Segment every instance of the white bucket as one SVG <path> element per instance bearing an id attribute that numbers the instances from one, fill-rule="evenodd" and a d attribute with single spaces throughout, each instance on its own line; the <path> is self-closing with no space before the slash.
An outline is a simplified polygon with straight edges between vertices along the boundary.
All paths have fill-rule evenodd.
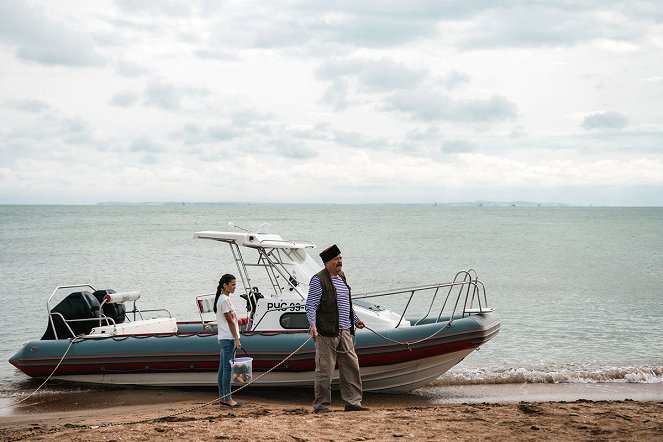
<path id="1" fill-rule="evenodd" d="M 231 382 L 236 385 L 244 385 L 250 383 L 252 379 L 252 364 L 253 358 L 249 357 L 241 357 L 230 360 L 231 368 Z"/>

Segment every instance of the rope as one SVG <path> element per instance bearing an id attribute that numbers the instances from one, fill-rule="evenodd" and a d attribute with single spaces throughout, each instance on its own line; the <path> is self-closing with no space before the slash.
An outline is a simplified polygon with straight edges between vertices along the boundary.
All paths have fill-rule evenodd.
<path id="1" fill-rule="evenodd" d="M 127 422 L 104 424 L 94 427 L 111 427 L 115 426 L 137 424 L 166 419 L 191 412 L 219 402 L 228 395 L 224 395 L 206 403 L 157 417 Z M 367 326 L 365 328 L 386 340 L 401 345 L 405 346 L 412 352 L 412 346 L 428 340 L 450 326 L 452 322 L 448 322 L 442 327 L 430 335 L 417 341 L 410 342 L 400 341 L 390 338 L 374 330 Z M 254 383 L 280 366 L 292 357 L 308 343 L 312 338 L 310 335 L 300 346 L 273 367 L 268 370 L 256 378 L 234 390 L 228 394 L 231 395 L 245 388 Z M 38 388 L 29 395 L 16 403 L 0 407 L 0 409 L 15 406 L 30 398 L 36 393 L 50 380 L 64 360 L 69 351 L 74 343 L 81 339 L 77 337 L 70 341 L 69 345 L 57 365 L 51 373 Z M 321 336 L 318 336 L 331 348 L 338 353 L 347 353 L 348 349 L 344 351 L 333 348 L 330 343 Z"/>
<path id="2" fill-rule="evenodd" d="M 169 414 L 156 417 L 133 421 L 104 424 L 99 425 L 98 427 L 110 427 L 143 423 L 162 420 L 170 418 L 204 408 L 205 407 L 219 402 L 228 395 L 223 396 L 202 404 L 182 410 L 179 410 Z M 247 387 L 260 379 L 277 368 L 288 360 L 306 345 L 311 339 L 310 335 L 306 341 L 305 341 L 296 349 L 285 358 L 274 366 L 256 378 L 234 390 L 228 394 L 231 395 Z M 97 428 L 96 424 L 94 427 Z"/>
<path id="3" fill-rule="evenodd" d="M 12 404 L 7 405 L 0 407 L 0 408 L 6 408 L 15 406 L 23 402 L 31 397 L 41 389 L 51 378 L 55 373 L 65 358 L 74 343 L 78 340 L 83 340 L 79 337 L 71 339 L 69 345 L 64 353 L 62 357 L 54 369 L 50 374 L 39 387 L 30 394 L 24 398 L 19 401 Z M 27 404 L 31 406 L 36 404 Z"/>
<path id="4" fill-rule="evenodd" d="M 179 410 L 169 414 L 151 418 L 126 422 L 105 424 L 90 426 L 96 428 L 136 424 L 166 419 L 200 409 L 220 401 L 228 395 L 224 395 L 209 402 L 182 410 Z M 310 335 L 307 340 L 303 342 L 300 346 L 273 367 L 254 379 L 229 393 L 231 395 L 249 386 L 277 368 L 287 361 L 306 345 L 312 339 Z M 32 396 L 46 384 L 57 370 L 65 358 L 71 347 L 76 341 L 81 339 L 77 337 L 71 340 L 67 349 L 53 371 L 43 383 L 33 392 L 28 396 L 13 404 L 7 405 L 0 408 L 4 408 L 14 406 L 26 400 Z"/>
<path id="5" fill-rule="evenodd" d="M 430 335 L 419 340 L 411 342 L 403 341 L 399 341 L 388 337 L 374 330 L 367 326 L 364 327 L 376 335 L 388 341 L 407 347 L 409 351 L 412 351 L 412 346 L 416 345 L 429 339 L 441 332 L 445 329 L 451 326 L 451 322 L 447 322 L 445 325 Z M 337 353 L 342 354 L 348 353 L 348 350 L 343 351 L 333 347 L 331 343 L 324 337 L 320 335 L 317 336 L 331 349 Z M 353 338 L 353 346 L 356 342 L 356 334 Z"/>
<path id="6" fill-rule="evenodd" d="M 419 340 L 411 342 L 401 341 L 396 340 L 383 335 L 367 326 L 364 327 L 376 335 L 386 340 L 397 344 L 402 345 L 407 347 L 409 351 L 412 351 L 412 346 L 416 345 L 429 339 L 441 332 L 445 329 L 451 326 L 451 322 L 447 322 L 445 325 L 430 335 Z"/>

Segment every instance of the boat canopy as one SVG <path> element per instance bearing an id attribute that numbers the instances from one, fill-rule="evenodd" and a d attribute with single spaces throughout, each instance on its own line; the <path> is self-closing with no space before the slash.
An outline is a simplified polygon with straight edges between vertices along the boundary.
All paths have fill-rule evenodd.
<path id="1" fill-rule="evenodd" d="M 263 248 L 272 249 L 304 249 L 317 247 L 312 242 L 306 241 L 292 241 L 284 240 L 281 236 L 274 234 L 266 234 L 247 232 L 230 232 L 208 231 L 202 231 L 194 233 L 194 238 L 207 239 L 228 243 L 234 243 L 241 246 L 257 249 Z"/>

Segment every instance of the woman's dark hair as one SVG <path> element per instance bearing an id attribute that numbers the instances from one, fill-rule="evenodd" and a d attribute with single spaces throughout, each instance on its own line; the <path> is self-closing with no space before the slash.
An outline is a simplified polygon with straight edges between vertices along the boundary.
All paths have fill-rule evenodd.
<path id="1" fill-rule="evenodd" d="M 223 292 L 223 288 L 224 284 L 228 284 L 232 282 L 234 280 L 236 280 L 235 276 L 231 274 L 225 274 L 220 278 L 216 292 L 214 303 L 214 312 L 217 313 L 217 303 L 220 296 Z"/>

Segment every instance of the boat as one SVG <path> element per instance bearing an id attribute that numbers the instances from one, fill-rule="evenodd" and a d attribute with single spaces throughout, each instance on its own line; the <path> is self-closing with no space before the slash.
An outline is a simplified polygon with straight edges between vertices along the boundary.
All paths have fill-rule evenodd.
<path id="1" fill-rule="evenodd" d="M 219 357 L 212 293 L 192 295 L 199 321 L 177 321 L 167 309 L 145 310 L 138 309 L 139 291 L 117 293 L 85 283 L 58 286 L 46 301 L 48 316 L 47 329 L 42 338 L 29 341 L 10 359 L 10 363 L 30 377 L 99 384 L 193 387 L 216 386 Z M 485 287 L 473 269 L 457 272 L 450 282 L 352 294 L 354 310 L 367 327 L 356 332 L 355 341 L 364 391 L 405 393 L 424 386 L 437 378 L 494 337 L 500 331 L 500 321 L 493 308 L 489 307 Z M 252 360 L 253 380 L 250 387 L 305 387 L 314 385 L 315 345 L 309 334 L 305 306 L 310 278 L 323 267 L 310 253 L 316 246 L 308 241 L 289 241 L 274 233 L 242 231 L 199 231 L 193 237 L 227 246 L 237 267 L 238 294 L 247 311 L 240 324 L 242 348 Z M 339 381 L 336 372 L 333 386 Z"/>

